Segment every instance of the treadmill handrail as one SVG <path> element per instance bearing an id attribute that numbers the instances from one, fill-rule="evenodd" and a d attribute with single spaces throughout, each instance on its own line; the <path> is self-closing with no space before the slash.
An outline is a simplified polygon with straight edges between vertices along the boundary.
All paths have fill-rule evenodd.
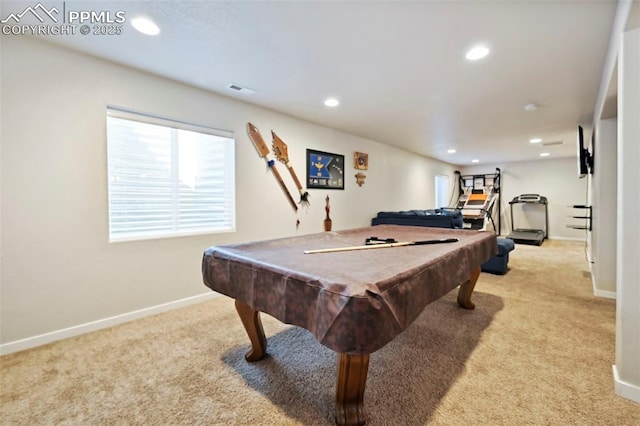
<path id="1" fill-rule="evenodd" d="M 547 198 L 538 194 L 522 194 L 515 197 L 509 202 L 510 205 L 522 203 L 537 204 L 548 204 Z M 533 199 L 521 198 L 526 196 L 537 197 L 537 199 Z"/>

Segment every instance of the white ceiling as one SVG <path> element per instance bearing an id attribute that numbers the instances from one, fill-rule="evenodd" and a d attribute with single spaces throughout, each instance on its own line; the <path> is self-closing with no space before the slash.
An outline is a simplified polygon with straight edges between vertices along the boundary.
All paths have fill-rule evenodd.
<path id="1" fill-rule="evenodd" d="M 483 163 L 540 159 L 539 154 L 547 150 L 552 158 L 575 156 L 576 125 L 591 123 L 616 6 L 615 1 L 517 1 L 257 1 L 156 1 L 108 2 L 65 2 L 66 10 L 79 9 L 125 11 L 127 20 L 122 36 L 50 36 L 53 42 L 340 130 L 459 165 L 469 164 L 473 158 Z M 131 19 L 141 15 L 152 18 L 162 30 L 156 37 L 142 35 L 129 26 Z M 465 59 L 465 52 L 476 43 L 485 43 L 492 51 L 485 59 L 473 63 Z M 253 96 L 238 94 L 226 88 L 231 82 L 257 91 Z M 331 110 L 323 105 L 323 100 L 331 95 L 341 100 L 340 106 Z M 564 145 L 542 146 L 528 143 L 535 136 L 546 142 L 564 141 Z M 540 109 L 526 113 L 524 104 L 537 103 Z M 458 151 L 448 155 L 449 147 Z"/>

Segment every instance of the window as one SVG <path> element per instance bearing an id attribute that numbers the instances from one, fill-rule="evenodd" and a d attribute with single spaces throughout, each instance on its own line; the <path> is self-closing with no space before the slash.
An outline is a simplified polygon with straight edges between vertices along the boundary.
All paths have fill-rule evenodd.
<path id="1" fill-rule="evenodd" d="M 448 198 L 449 194 L 449 177 L 445 175 L 435 175 L 435 208 L 447 207 L 449 206 L 449 202 Z"/>
<path id="2" fill-rule="evenodd" d="M 231 231 L 235 230 L 235 144 L 232 133 L 108 107 L 107 114 L 108 185 L 109 207 L 109 241 L 116 241 Z"/>

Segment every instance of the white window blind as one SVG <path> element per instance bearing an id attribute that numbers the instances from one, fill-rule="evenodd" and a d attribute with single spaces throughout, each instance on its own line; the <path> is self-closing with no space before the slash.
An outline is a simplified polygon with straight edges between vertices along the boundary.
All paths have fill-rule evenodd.
<path id="1" fill-rule="evenodd" d="M 113 241 L 231 231 L 235 230 L 235 144 L 232 133 L 181 122 L 131 112 L 108 107 L 107 114 L 108 180 L 109 208 L 109 240 Z"/>
<path id="2" fill-rule="evenodd" d="M 449 192 L 449 177 L 445 175 L 435 175 L 435 208 L 449 207 L 449 202 L 448 198 Z"/>

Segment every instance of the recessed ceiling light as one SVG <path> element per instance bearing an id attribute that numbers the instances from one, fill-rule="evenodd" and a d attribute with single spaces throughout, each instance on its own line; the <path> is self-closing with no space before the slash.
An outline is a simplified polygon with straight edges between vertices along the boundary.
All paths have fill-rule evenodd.
<path id="1" fill-rule="evenodd" d="M 466 53 L 465 57 L 469 60 L 477 60 L 483 58 L 488 55 L 488 54 L 490 50 L 485 46 L 475 46 Z"/>
<path id="2" fill-rule="evenodd" d="M 530 112 L 530 111 L 534 111 L 538 109 L 538 106 L 534 103 L 530 103 L 525 105 L 524 106 L 524 110 Z"/>
<path id="3" fill-rule="evenodd" d="M 337 99 L 333 98 L 329 98 L 324 101 L 324 105 L 328 107 L 335 107 L 339 105 L 339 101 Z"/>
<path id="4" fill-rule="evenodd" d="M 540 153 L 541 158 L 542 157 L 546 157 L 550 155 L 550 153 L 546 152 L 542 152 L 544 153 Z"/>
<path id="5" fill-rule="evenodd" d="M 532 140 L 531 138 L 529 142 L 532 144 L 536 144 L 541 142 L 543 140 L 540 138 L 533 138 Z"/>
<path id="6" fill-rule="evenodd" d="M 456 153 L 456 150 L 454 149 L 449 149 L 448 148 L 447 153 L 451 154 Z"/>
<path id="7" fill-rule="evenodd" d="M 480 161 L 478 159 L 474 159 L 470 161 L 473 163 L 477 163 Z"/>
<path id="8" fill-rule="evenodd" d="M 132 19 L 131 23 L 134 28 L 138 31 L 144 34 L 149 35 L 155 35 L 159 34 L 160 30 L 158 26 L 153 22 L 149 19 L 140 17 L 141 18 L 136 18 Z"/>

